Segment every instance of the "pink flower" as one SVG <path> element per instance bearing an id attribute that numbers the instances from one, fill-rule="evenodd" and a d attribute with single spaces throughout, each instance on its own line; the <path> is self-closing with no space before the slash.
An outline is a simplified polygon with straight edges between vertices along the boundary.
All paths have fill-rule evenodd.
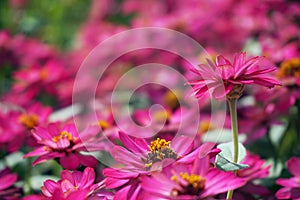
<path id="1" fill-rule="evenodd" d="M 10 173 L 9 169 L 5 169 L 1 171 L 0 172 L 0 198 L 3 199 L 13 199 L 11 200 L 17 199 L 20 194 L 20 189 L 18 188 L 13 187 L 13 185 L 17 180 L 17 175 L 15 174 Z"/>
<path id="2" fill-rule="evenodd" d="M 126 133 L 119 132 L 119 136 L 121 141 L 128 149 L 128 150 L 120 146 L 116 146 L 112 149 L 111 153 L 114 159 L 119 162 L 126 166 L 122 168 L 129 169 L 135 171 L 141 172 L 141 173 L 159 169 L 159 168 L 168 163 L 174 161 L 190 152 L 192 150 L 193 144 L 191 139 L 185 136 L 180 136 L 170 141 L 163 139 L 158 138 L 155 140 L 151 141 L 149 146 L 145 139 L 137 138 L 132 138 L 125 134 Z"/>
<path id="3" fill-rule="evenodd" d="M 246 200 L 250 198 L 254 199 L 254 195 L 257 195 L 261 197 L 269 197 L 270 193 L 270 191 L 266 188 L 260 185 L 254 183 L 255 180 L 259 180 L 260 179 L 265 178 L 268 176 L 271 165 L 265 166 L 265 161 L 261 159 L 260 159 L 258 155 L 250 154 L 248 151 L 247 154 L 243 161 L 240 163 L 245 164 L 246 164 L 250 167 L 244 169 L 238 170 L 237 173 L 237 177 L 239 177 L 247 181 L 247 183 L 242 187 L 235 190 L 233 195 L 233 199 Z M 222 199 L 221 197 L 226 197 L 224 193 L 224 195 L 219 197 Z"/>
<path id="4" fill-rule="evenodd" d="M 32 138 L 30 134 L 30 130 L 36 126 L 42 125 L 48 121 L 48 117 L 51 112 L 51 107 L 43 107 L 40 103 L 36 103 L 26 108 L 22 108 L 17 106 L 1 105 L 2 109 L 0 113 L 0 145 L 5 146 L 7 151 L 11 152 L 16 151 L 23 145 L 25 141 L 31 146 L 35 144 L 35 143 L 31 141 Z M 7 111 L 4 110 L 7 109 Z"/>
<path id="5" fill-rule="evenodd" d="M 300 183 L 299 185 L 300 179 L 300 161 L 298 158 L 294 157 L 293 157 L 287 161 L 287 167 L 290 172 L 293 176 L 293 177 L 286 179 L 283 178 L 277 179 L 276 183 L 284 187 L 280 189 L 276 192 L 276 197 L 279 199 L 295 199 L 299 200 L 300 198 Z"/>
<path id="6" fill-rule="evenodd" d="M 204 95 L 208 91 L 212 93 L 213 97 L 220 99 L 224 98 L 226 96 L 232 98 L 237 98 L 241 96 L 243 90 L 244 84 L 255 84 L 260 85 L 271 88 L 277 85 L 281 85 L 278 81 L 273 78 L 266 75 L 268 73 L 276 70 L 276 67 L 268 65 L 264 66 L 259 66 L 265 57 L 257 56 L 246 60 L 246 53 L 244 52 L 237 55 L 235 55 L 233 63 L 232 63 L 223 56 L 217 56 L 216 61 L 216 65 L 207 59 L 208 65 L 200 64 L 198 69 L 192 69 L 194 73 L 200 76 L 200 79 L 189 83 L 194 87 L 195 96 L 199 98 Z"/>
<path id="7" fill-rule="evenodd" d="M 150 193 L 154 196 L 158 197 L 162 197 L 164 199 L 202 199 L 216 195 L 225 192 L 229 190 L 237 189 L 245 184 L 245 180 L 237 177 L 231 172 L 225 172 L 212 167 L 210 167 L 209 156 L 196 156 L 194 162 L 191 164 L 184 164 L 174 163 L 165 168 L 162 172 L 154 172 L 151 177 L 149 176 L 142 177 L 142 185 L 143 189 Z"/>
<path id="8" fill-rule="evenodd" d="M 85 168 L 85 169 L 83 173 L 79 171 L 75 171 L 71 172 L 67 170 L 63 170 L 61 173 L 61 178 L 60 180 L 56 182 L 52 180 L 47 180 L 44 182 L 44 186 L 41 187 L 43 195 L 49 198 L 54 200 L 57 199 L 63 199 L 70 200 L 75 199 L 82 200 L 87 199 L 87 197 L 92 195 L 95 190 L 100 188 L 103 187 L 103 182 L 98 183 L 94 185 L 95 177 L 95 173 L 93 169 L 89 167 Z"/>
<path id="9" fill-rule="evenodd" d="M 141 163 L 141 168 L 135 167 L 125 166 L 119 169 L 109 168 L 103 170 L 103 173 L 106 178 L 105 183 L 107 189 L 116 189 L 115 198 L 118 199 L 132 199 L 140 199 L 137 197 L 144 197 L 141 199 L 150 199 L 150 194 L 141 187 L 141 180 L 145 177 L 149 176 L 152 174 L 149 170 L 149 163 Z M 198 149 L 188 154 L 177 160 L 177 162 L 186 164 L 194 162 L 195 156 L 199 155 L 213 157 L 220 151 L 217 149 L 211 149 L 214 147 L 214 143 L 206 143 L 198 148 Z M 165 160 L 167 164 L 170 159 L 167 154 L 170 149 L 160 150 L 156 148 L 156 152 L 148 152 L 148 156 L 153 154 L 152 158 L 156 155 L 162 157 L 153 158 L 156 162 L 151 166 L 151 170 L 162 170 L 162 164 Z M 160 145 L 164 148 L 169 148 L 169 146 L 164 146 L 166 140 L 156 140 L 151 143 L 150 147 L 152 150 L 156 147 Z M 132 155 L 122 154 L 124 155 L 120 155 L 124 160 L 128 159 L 130 164 L 134 166 L 134 162 L 132 159 Z M 166 153 L 166 158 L 161 158 L 165 156 L 159 155 L 159 152 Z M 135 139 L 136 144 L 140 144 L 140 140 Z M 145 157 L 140 159 L 144 162 Z M 130 147 L 133 149 L 137 150 L 137 148 Z M 139 155 L 139 153 L 135 151 L 136 154 Z M 138 162 L 138 159 L 135 160 Z M 125 142 L 127 144 L 129 142 Z M 121 136 L 119 137 L 125 137 Z M 124 141 L 124 138 L 122 140 Z"/>
<path id="10" fill-rule="evenodd" d="M 56 158 L 59 158 L 59 161 L 62 166 L 67 169 L 75 169 L 81 164 L 85 166 L 95 166 L 99 163 L 93 156 L 80 154 L 80 152 L 94 151 L 102 150 L 102 137 L 96 138 L 99 130 L 99 126 L 90 126 L 84 130 L 79 134 L 76 129 L 75 124 L 69 124 L 60 129 L 58 123 L 50 123 L 47 128 L 37 127 L 31 132 L 38 143 L 44 145 L 25 155 L 24 158 L 35 156 L 40 156 L 33 162 L 33 166 L 44 161 Z"/>

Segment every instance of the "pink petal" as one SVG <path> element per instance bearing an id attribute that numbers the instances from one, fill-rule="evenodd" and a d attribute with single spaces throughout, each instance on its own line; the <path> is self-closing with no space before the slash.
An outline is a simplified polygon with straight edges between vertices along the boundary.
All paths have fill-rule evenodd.
<path id="1" fill-rule="evenodd" d="M 85 155 L 79 154 L 77 155 L 79 159 L 81 164 L 84 166 L 92 167 L 96 167 L 98 165 L 98 161 L 95 157 L 90 155 Z"/>
<path id="2" fill-rule="evenodd" d="M 79 188 L 84 188 L 82 189 L 88 188 L 94 183 L 95 179 L 95 173 L 93 168 L 88 167 L 84 170 L 80 183 L 78 184 Z"/>
<path id="3" fill-rule="evenodd" d="M 141 147 L 137 145 L 136 144 L 128 135 L 120 131 L 119 133 L 119 137 L 122 143 L 129 149 L 133 152 L 136 153 L 144 153 L 148 150 L 150 149 L 144 149 Z"/>
<path id="4" fill-rule="evenodd" d="M 297 157 L 293 157 L 289 159 L 287 163 L 287 166 L 290 172 L 295 176 L 300 177 L 300 161 Z"/>
<path id="5" fill-rule="evenodd" d="M 119 187 L 125 184 L 130 180 L 128 179 L 121 179 L 108 177 L 105 182 L 106 188 L 111 189 Z"/>
<path id="6" fill-rule="evenodd" d="M 142 157 L 143 156 L 139 156 L 129 151 L 124 148 L 119 146 L 115 146 L 111 151 L 111 154 L 114 159 L 119 162 L 126 165 L 133 167 L 141 168 L 145 168 L 144 164 L 141 159 Z"/>
<path id="7" fill-rule="evenodd" d="M 60 187 L 59 184 L 52 180 L 46 180 L 44 183 L 44 189 L 43 187 L 42 192 L 47 196 L 51 195 L 50 194 L 52 195 L 57 188 Z"/>
<path id="8" fill-rule="evenodd" d="M 60 158 L 59 161 L 63 168 L 73 170 L 77 169 L 80 164 L 80 161 L 77 155 L 73 154 L 70 154 L 66 156 Z"/>
<path id="9" fill-rule="evenodd" d="M 11 186 L 15 183 L 17 179 L 17 175 L 15 174 L 7 174 L 0 178 L 0 191 L 5 189 Z"/>

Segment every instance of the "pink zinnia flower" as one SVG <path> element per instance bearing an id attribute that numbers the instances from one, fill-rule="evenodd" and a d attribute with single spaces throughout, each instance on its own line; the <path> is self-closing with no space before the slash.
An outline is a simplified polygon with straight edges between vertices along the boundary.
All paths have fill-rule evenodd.
<path id="1" fill-rule="evenodd" d="M 98 183 L 94 185 L 95 177 L 95 173 L 93 169 L 89 167 L 86 167 L 83 173 L 79 171 L 75 171 L 71 172 L 67 170 L 63 170 L 61 173 L 61 178 L 62 179 L 57 182 L 56 182 L 52 180 L 47 180 L 44 182 L 44 186 L 41 187 L 42 191 L 43 194 L 50 199 L 65 199 L 70 200 L 74 199 L 83 200 L 88 198 L 88 196 L 91 196 L 95 190 L 100 188 L 103 187 L 103 182 Z"/>
<path id="2" fill-rule="evenodd" d="M 300 161 L 298 158 L 294 157 L 293 157 L 287 161 L 287 167 L 290 172 L 293 176 L 293 177 L 286 179 L 283 178 L 277 179 L 276 183 L 282 186 L 284 186 L 284 188 L 282 188 L 277 191 L 276 196 L 279 199 L 295 199 L 299 200 L 300 198 L 300 184 L 299 186 L 300 178 Z"/>
<path id="3" fill-rule="evenodd" d="M 220 99 L 228 95 L 233 96 L 230 98 L 237 98 L 241 96 L 243 89 L 244 85 L 249 84 L 256 84 L 271 88 L 277 85 L 281 85 L 278 81 L 273 78 L 266 75 L 268 73 L 276 70 L 276 67 L 268 65 L 261 66 L 264 57 L 260 56 L 253 57 L 249 59 L 246 59 L 246 53 L 243 52 L 238 55 L 235 55 L 233 63 L 232 63 L 221 55 L 216 57 L 216 65 L 207 59 L 208 65 L 200 64 L 198 69 L 192 69 L 193 72 L 200 76 L 200 79 L 195 81 L 190 82 L 194 89 L 195 95 L 198 99 L 208 91 L 212 93 L 213 97 Z"/>
<path id="4" fill-rule="evenodd" d="M 225 192 L 229 190 L 237 189 L 245 184 L 245 180 L 237 177 L 231 172 L 225 172 L 212 167 L 210 167 L 210 162 L 208 156 L 200 157 L 198 155 L 194 157 L 195 161 L 191 164 L 184 164 L 174 163 L 170 166 L 166 167 L 162 172 L 158 172 L 152 173 L 151 177 L 148 176 L 142 177 L 142 185 L 143 189 L 150 193 L 154 196 L 158 197 L 162 197 L 164 199 L 202 199 L 216 195 Z"/>
<path id="5" fill-rule="evenodd" d="M 119 162 L 126 166 L 125 168 L 140 172 L 147 172 L 161 167 L 165 164 L 174 161 L 179 158 L 187 154 L 191 151 L 193 147 L 193 143 L 191 139 L 185 136 L 180 136 L 176 138 L 172 141 L 168 141 L 164 139 L 158 138 L 152 141 L 148 144 L 146 140 L 139 138 L 133 138 L 124 133 L 120 132 L 119 135 L 121 141 L 128 149 L 128 150 L 120 146 L 116 146 L 112 149 L 111 153 L 114 159 Z"/>
<path id="6" fill-rule="evenodd" d="M 55 158 L 59 158 L 59 161 L 62 166 L 67 169 L 75 169 L 81 164 L 85 166 L 95 166 L 99 163 L 93 156 L 80 154 L 80 152 L 96 151 L 101 150 L 103 146 L 101 137 L 98 138 L 96 137 L 99 131 L 99 126 L 90 126 L 84 130 L 79 134 L 76 129 L 75 124 L 69 124 L 60 129 L 58 123 L 50 123 L 47 128 L 37 127 L 31 132 L 39 144 L 41 144 L 44 146 L 38 148 L 24 156 L 25 158 L 35 156 L 40 156 L 33 163 L 33 165 Z"/>
<path id="7" fill-rule="evenodd" d="M 254 196 L 258 195 L 260 197 L 267 197 L 271 195 L 270 191 L 266 188 L 258 184 L 255 184 L 254 180 L 257 180 L 265 178 L 269 175 L 269 171 L 272 165 L 264 166 L 266 161 L 262 160 L 258 155 L 248 153 L 247 151 L 247 155 L 241 163 L 246 164 L 250 167 L 244 169 L 238 170 L 236 173 L 237 177 L 239 177 L 247 181 L 245 185 L 238 189 L 234 191 L 233 198 L 233 199 L 246 200 L 250 198 L 256 199 L 255 198 Z M 226 195 L 225 193 L 222 195 L 220 195 L 220 199 L 225 199 Z"/>
<path id="8" fill-rule="evenodd" d="M 0 199 L 12 199 L 10 200 L 17 199 L 20 195 L 21 189 L 13 187 L 13 185 L 17 180 L 17 175 L 15 174 L 10 173 L 10 170 L 6 168 L 5 170 L 0 171 Z"/>
<path id="9" fill-rule="evenodd" d="M 161 171 L 165 160 L 167 165 L 171 161 L 175 162 L 174 157 L 170 158 L 170 155 L 174 156 L 175 152 L 171 149 L 168 142 L 163 139 L 158 139 L 152 142 L 149 148 L 154 151 L 148 151 L 147 156 L 138 159 L 138 152 L 136 152 L 137 148 L 142 148 L 137 146 L 141 145 L 141 139 L 135 139 L 136 144 L 131 138 L 124 136 L 119 136 L 124 138 L 122 140 L 123 142 L 126 137 L 129 141 L 123 143 L 131 147 L 137 155 L 136 156 L 137 159 L 133 160 L 133 156 L 128 153 L 118 154 L 119 157 L 118 160 L 123 159 L 122 163 L 127 160 L 128 164 L 131 164 L 119 169 L 109 168 L 103 170 L 103 173 L 106 178 L 105 182 L 107 189 L 116 189 L 115 199 L 132 199 L 141 199 L 137 197 L 145 197 L 143 199 L 150 199 L 150 194 L 141 187 L 141 181 L 144 176 L 151 176 L 151 170 L 156 170 Z M 184 155 L 176 161 L 185 164 L 191 163 L 194 161 L 195 157 L 199 155 L 213 157 L 218 153 L 219 153 L 219 149 L 211 149 L 214 147 L 214 143 L 205 143 L 197 149 L 190 153 L 191 154 Z M 153 158 L 153 167 L 149 163 L 144 161 L 151 161 Z M 146 159 L 149 155 L 150 160 Z M 160 145 L 162 149 L 158 149 Z M 131 146 L 135 144 L 135 147 Z M 138 165 L 137 162 L 141 162 Z"/>

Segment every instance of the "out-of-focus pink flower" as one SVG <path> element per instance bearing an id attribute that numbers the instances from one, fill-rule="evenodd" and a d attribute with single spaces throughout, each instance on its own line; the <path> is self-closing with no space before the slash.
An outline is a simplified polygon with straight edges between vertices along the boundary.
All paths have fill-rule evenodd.
<path id="1" fill-rule="evenodd" d="M 238 124 L 239 122 L 240 131 L 241 133 L 245 133 L 247 134 L 247 138 L 246 143 L 249 143 L 264 136 L 267 132 L 269 127 L 272 125 L 281 123 L 278 118 L 280 113 L 277 109 L 276 105 L 275 105 L 271 103 L 261 106 L 247 106 L 240 109 L 238 111 L 240 118 Z"/>
<path id="2" fill-rule="evenodd" d="M 293 176 L 293 177 L 287 179 L 281 178 L 277 179 L 276 183 L 282 186 L 284 187 L 280 189 L 276 192 L 276 197 L 279 199 L 290 199 L 299 200 L 300 198 L 300 184 L 299 186 L 300 178 L 300 161 L 298 158 L 294 157 L 293 157 L 287 161 L 287 167 L 290 172 Z"/>
<path id="3" fill-rule="evenodd" d="M 22 108 L 17 106 L 13 106 L 16 108 L 8 108 L 7 112 L 0 112 L 0 145 L 4 145 L 7 151 L 12 152 L 18 150 L 25 142 L 31 146 L 35 144 L 30 136 L 30 130 L 37 126 L 42 125 L 46 123 L 51 112 L 51 108 L 42 106 L 40 103 L 36 103 L 26 108 Z M 6 106 L 3 104 L 3 108 Z"/>
<path id="4" fill-rule="evenodd" d="M 238 98 L 242 93 L 244 85 L 249 84 L 256 84 L 271 88 L 277 85 L 281 85 L 278 81 L 273 78 L 266 75 L 268 73 L 276 70 L 276 67 L 268 65 L 261 66 L 264 57 L 258 56 L 246 59 L 246 53 L 243 52 L 238 55 L 235 55 L 233 63 L 232 63 L 223 56 L 217 56 L 216 61 L 216 65 L 207 59 L 208 65 L 200 64 L 198 68 L 192 69 L 196 74 L 200 76 L 198 80 L 190 82 L 194 89 L 196 98 L 199 98 L 208 91 L 212 93 L 214 98 L 221 99 L 229 95 L 234 97 L 232 98 Z"/>
<path id="5" fill-rule="evenodd" d="M 261 159 L 260 159 L 258 155 L 250 154 L 248 151 L 247 154 L 243 161 L 240 163 L 246 164 L 250 167 L 243 169 L 237 171 L 237 176 L 247 181 L 247 183 L 243 186 L 235 191 L 233 195 L 233 199 L 246 200 L 253 196 L 257 195 L 261 197 L 269 197 L 271 193 L 268 189 L 260 185 L 254 183 L 255 180 L 257 180 L 265 178 L 268 176 L 271 165 L 265 166 L 265 161 Z"/>
<path id="6" fill-rule="evenodd" d="M 283 85 L 290 86 L 300 86 L 300 59 L 298 58 L 291 58 L 293 59 L 289 59 L 282 62 L 278 71 L 276 75 L 282 81 Z"/>
<path id="7" fill-rule="evenodd" d="M 101 137 L 97 138 L 97 135 L 99 131 L 99 126 L 91 126 L 82 131 L 80 134 L 77 131 L 75 124 L 69 124 L 60 129 L 58 123 L 50 123 L 47 128 L 40 127 L 36 127 L 32 132 L 33 135 L 37 142 L 38 143 L 44 145 L 38 148 L 24 156 L 26 158 L 28 157 L 39 156 L 33 163 L 33 165 L 55 158 L 59 158 L 59 161 L 62 166 L 67 169 L 75 169 L 81 164 L 85 166 L 89 166 L 93 167 L 97 165 L 98 161 L 93 156 L 89 155 L 84 155 L 79 152 L 97 151 L 103 149 L 102 139 Z"/>
<path id="8" fill-rule="evenodd" d="M 209 157 L 207 156 L 195 156 L 193 164 L 182 164 L 174 163 L 170 166 L 166 167 L 162 172 L 158 172 L 152 173 L 151 177 L 149 176 L 142 177 L 142 185 L 143 189 L 157 197 L 177 199 L 202 199 L 216 195 L 225 192 L 229 190 L 237 189 L 245 184 L 245 180 L 237 177 L 231 172 L 225 172 L 217 169 L 210 166 Z"/>
<path id="9" fill-rule="evenodd" d="M 0 198 L 3 199 L 17 200 L 20 195 L 20 189 L 18 188 L 13 187 L 13 184 L 17 181 L 17 177 L 18 178 L 16 174 L 12 174 L 9 169 L 5 169 L 1 171 L 0 172 Z"/>
<path id="10" fill-rule="evenodd" d="M 93 169 L 89 167 L 86 167 L 83 173 L 79 171 L 75 171 L 71 172 L 67 170 L 61 171 L 61 179 L 56 182 L 52 180 L 47 180 L 44 182 L 44 186 L 41 187 L 43 195 L 53 200 L 60 199 L 72 200 L 73 199 L 84 200 L 91 196 L 96 189 L 103 187 L 103 182 L 98 183 L 94 185 L 95 177 L 95 173 Z"/>
<path id="11" fill-rule="evenodd" d="M 64 63 L 52 60 L 47 62 L 44 66 L 30 66 L 29 68 L 25 68 L 16 72 L 14 76 L 14 77 L 17 81 L 13 86 L 13 91 L 16 92 L 21 92 L 25 91 L 26 93 L 31 92 L 32 92 L 36 95 L 37 95 L 42 92 L 45 92 L 49 94 L 55 94 L 57 93 L 57 89 L 56 87 L 59 81 L 64 80 L 62 79 L 66 76 L 65 71 Z"/>

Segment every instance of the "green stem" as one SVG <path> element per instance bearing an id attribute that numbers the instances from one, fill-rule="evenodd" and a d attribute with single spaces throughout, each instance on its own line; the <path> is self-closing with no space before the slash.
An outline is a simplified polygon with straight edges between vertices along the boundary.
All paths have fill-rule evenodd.
<path id="1" fill-rule="evenodd" d="M 231 119 L 232 135 L 233 145 L 234 150 L 233 155 L 233 162 L 236 163 L 237 163 L 238 159 L 238 132 L 237 115 L 237 108 L 236 110 L 237 99 L 229 99 L 228 102 L 228 104 L 230 112 Z M 233 190 L 229 190 L 227 193 L 227 197 L 226 198 L 227 200 L 232 199 L 233 194 Z"/>

